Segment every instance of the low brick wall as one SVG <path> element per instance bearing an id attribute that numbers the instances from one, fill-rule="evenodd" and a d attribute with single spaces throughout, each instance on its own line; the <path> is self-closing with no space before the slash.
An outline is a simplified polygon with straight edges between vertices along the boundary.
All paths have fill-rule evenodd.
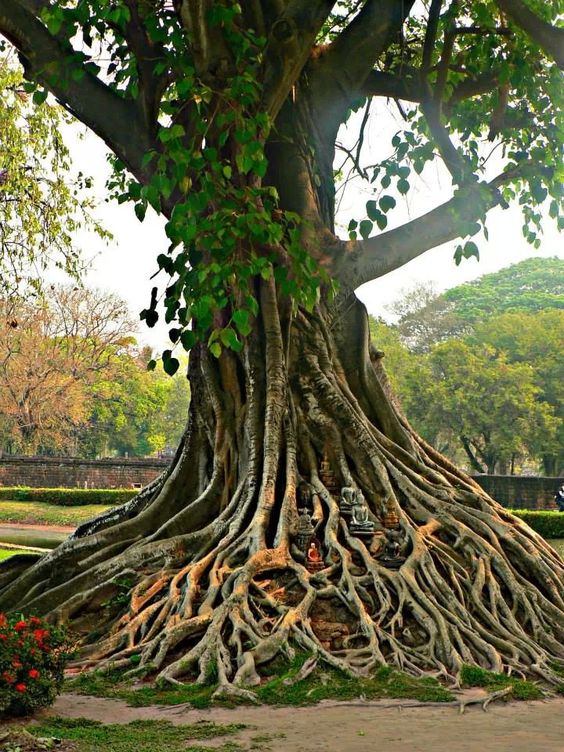
<path id="1" fill-rule="evenodd" d="M 2 457 L 0 461 L 0 486 L 22 486 L 52 488 L 64 487 L 97 488 L 122 488 L 143 487 L 160 474 L 167 465 L 170 460 L 151 458 L 122 458 L 95 460 L 88 460 L 75 458 L 29 457 Z"/>
<path id="2" fill-rule="evenodd" d="M 545 510 L 557 510 L 558 508 L 554 500 L 554 496 L 558 487 L 564 482 L 563 478 L 552 477 L 526 476 L 476 475 L 474 478 L 486 492 L 504 506 L 516 509 Z"/>

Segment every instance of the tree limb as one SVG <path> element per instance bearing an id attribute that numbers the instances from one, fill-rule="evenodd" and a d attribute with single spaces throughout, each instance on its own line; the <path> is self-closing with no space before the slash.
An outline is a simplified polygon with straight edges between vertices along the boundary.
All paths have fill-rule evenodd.
<path id="1" fill-rule="evenodd" d="M 555 60 L 560 69 L 564 69 L 564 30 L 551 25 L 538 16 L 521 0 L 495 0 L 498 6 L 511 20 L 531 37 L 543 50 Z"/>
<path id="2" fill-rule="evenodd" d="M 402 2 L 395 0 L 367 0 L 361 10 L 346 28 L 329 47 L 323 56 L 319 69 L 322 74 L 330 72 L 338 86 L 355 96 L 373 68 L 376 60 L 400 30 L 413 5 L 413 0 Z"/>
<path id="3" fill-rule="evenodd" d="M 378 278 L 404 265 L 432 248 L 453 240 L 464 234 L 463 228 L 466 224 L 477 220 L 488 210 L 502 202 L 498 188 L 504 184 L 522 176 L 526 170 L 532 169 L 531 164 L 527 164 L 501 174 L 489 183 L 475 183 L 459 191 L 453 198 L 431 211 L 399 227 L 363 241 L 350 241 L 344 244 L 344 253 L 335 264 L 335 268 L 332 272 L 346 288 L 354 289 L 367 282 Z"/>
<path id="4" fill-rule="evenodd" d="M 285 9 L 272 24 L 265 53 L 264 105 L 271 118 L 275 118 L 308 59 L 317 34 L 334 6 L 333 0 L 310 0 L 305 3 L 301 0 L 290 0 Z"/>
<path id="5" fill-rule="evenodd" d="M 418 68 L 404 65 L 398 73 L 372 70 L 364 83 L 360 93 L 366 96 L 379 96 L 419 103 L 423 98 L 424 92 L 421 85 L 421 73 Z M 490 91 L 498 86 L 498 71 L 492 70 L 476 76 L 469 76 L 456 85 L 452 91 L 450 98 L 444 104 L 445 110 L 458 102 Z"/>
<path id="6" fill-rule="evenodd" d="M 73 56 L 74 50 L 54 37 L 30 10 L 29 0 L 0 0 L 0 31 L 19 51 L 27 78 L 34 79 L 51 91 L 63 105 L 67 109 L 104 140 L 137 178 L 142 178 L 147 169 L 142 167 L 143 155 L 154 147 L 144 126 L 138 109 L 133 101 L 122 98 L 91 73 Z M 72 77 L 80 69 L 80 81 Z"/>

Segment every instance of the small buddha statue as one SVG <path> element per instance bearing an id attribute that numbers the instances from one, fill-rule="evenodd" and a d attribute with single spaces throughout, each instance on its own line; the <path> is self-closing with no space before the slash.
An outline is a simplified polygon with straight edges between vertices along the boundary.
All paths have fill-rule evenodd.
<path id="1" fill-rule="evenodd" d="M 341 513 L 347 514 L 351 514 L 353 509 L 356 502 L 356 490 L 352 487 L 348 487 L 344 486 L 341 490 L 339 501 L 339 506 Z"/>
<path id="2" fill-rule="evenodd" d="M 397 529 L 386 530 L 386 538 L 381 555 L 378 557 L 381 564 L 388 568 L 395 569 L 399 568 L 405 562 L 405 557 L 402 553 L 403 536 L 401 530 Z"/>
<path id="3" fill-rule="evenodd" d="M 374 522 L 370 519 L 367 505 L 362 492 L 357 491 L 355 503 L 353 507 L 350 525 L 350 529 L 353 534 L 371 534 L 374 532 L 375 528 Z"/>
<path id="4" fill-rule="evenodd" d="M 307 554 L 307 569 L 311 572 L 316 572 L 326 568 L 324 563 L 320 552 L 318 543 L 313 539 L 310 543 Z"/>
<path id="5" fill-rule="evenodd" d="M 310 542 L 314 533 L 314 528 L 309 514 L 306 509 L 302 509 L 299 513 L 297 525 L 295 529 L 295 542 L 299 550 L 305 555 L 308 551 Z"/>
<path id="6" fill-rule="evenodd" d="M 315 541 L 311 541 L 308 551 L 308 561 L 316 562 L 321 561 L 321 556 L 319 550 Z"/>

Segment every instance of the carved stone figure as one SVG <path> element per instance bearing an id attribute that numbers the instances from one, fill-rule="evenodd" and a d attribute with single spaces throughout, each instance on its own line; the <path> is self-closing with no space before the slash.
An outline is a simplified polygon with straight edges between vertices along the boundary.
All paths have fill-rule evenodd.
<path id="1" fill-rule="evenodd" d="M 309 545 L 307 556 L 307 569 L 311 572 L 316 572 L 326 568 L 324 563 L 319 549 L 319 545 L 316 540 L 312 540 Z"/>
<path id="2" fill-rule="evenodd" d="M 345 486 L 341 490 L 339 501 L 339 506 L 341 513 L 346 514 L 351 514 L 354 506 L 356 502 L 356 491 L 353 487 L 349 487 Z"/>
<path id="3" fill-rule="evenodd" d="M 363 495 L 360 491 L 357 491 L 356 497 L 352 512 L 350 527 L 351 532 L 356 535 L 362 535 L 373 534 L 375 529 L 374 522 L 369 517 L 369 513 L 367 505 Z"/>
<path id="4" fill-rule="evenodd" d="M 299 550 L 305 555 L 308 551 L 314 530 L 310 516 L 306 509 L 302 509 L 299 514 L 295 535 L 295 543 Z"/>
<path id="5" fill-rule="evenodd" d="M 386 531 L 386 540 L 383 547 L 381 555 L 379 557 L 379 562 L 384 566 L 388 568 L 395 569 L 399 568 L 405 561 L 405 557 L 402 552 L 404 543 L 402 531 L 398 528 L 392 529 Z"/>

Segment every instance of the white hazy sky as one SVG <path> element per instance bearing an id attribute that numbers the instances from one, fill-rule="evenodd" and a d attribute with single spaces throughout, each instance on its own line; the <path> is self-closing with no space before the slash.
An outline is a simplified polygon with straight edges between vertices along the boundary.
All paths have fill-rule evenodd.
<path id="1" fill-rule="evenodd" d="M 148 304 L 151 286 L 160 282 L 159 289 L 165 284 L 164 275 L 151 282 L 150 277 L 156 270 L 155 256 L 166 249 L 167 241 L 164 231 L 164 220 L 150 210 L 142 224 L 136 219 L 131 205 L 104 202 L 104 183 L 109 171 L 106 160 L 107 148 L 97 137 L 80 129 L 83 139 L 76 138 L 79 130 L 76 126 L 67 137 L 76 168 L 94 177 L 97 194 L 101 200 L 96 214 L 115 237 L 109 246 L 91 234 L 84 233 L 77 239 L 86 257 L 93 260 L 85 279 L 86 284 L 114 291 L 126 300 L 135 316 Z M 387 316 L 386 306 L 400 296 L 401 292 L 420 282 L 430 282 L 442 290 L 521 261 L 530 256 L 564 256 L 564 245 L 552 220 L 547 218 L 541 247 L 537 252 L 523 239 L 521 213 L 516 205 L 506 210 L 497 208 L 490 212 L 488 223 L 489 241 L 479 236 L 480 260 L 465 260 L 457 267 L 452 259 L 456 242 L 451 242 L 427 252 L 403 267 L 359 289 L 358 294 L 372 314 Z M 450 181 L 437 167 L 430 167 L 405 199 L 400 199 L 392 215 L 390 228 L 416 217 L 451 197 Z M 391 137 L 403 125 L 388 109 L 380 109 L 372 116 L 364 147 L 369 158 L 372 151 L 381 157 L 382 144 L 389 145 Z M 342 199 L 336 221 L 344 228 L 352 216 L 359 220 L 365 217 L 365 201 L 376 196 L 354 183 Z M 158 349 L 167 343 L 166 328 L 157 326 L 152 331 L 140 322 L 139 339 Z M 343 140 L 349 145 L 355 131 L 354 122 L 349 131 L 342 134 Z"/>

